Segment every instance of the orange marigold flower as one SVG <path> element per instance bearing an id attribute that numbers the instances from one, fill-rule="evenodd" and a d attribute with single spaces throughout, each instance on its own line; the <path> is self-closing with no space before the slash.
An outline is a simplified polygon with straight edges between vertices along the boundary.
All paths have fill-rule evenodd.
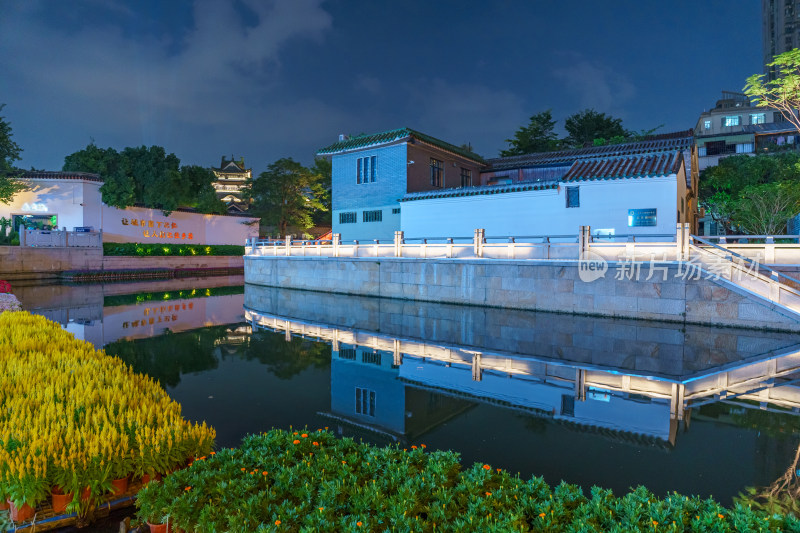
<path id="1" fill-rule="evenodd" d="M 342 464 L 346 464 L 346 461 L 342 460 L 342 462 L 341 460 Z"/>
<path id="2" fill-rule="evenodd" d="M 214 451 L 210 452 L 210 456 L 211 454 L 212 456 L 216 454 L 216 453 L 217 452 Z"/>
<path id="3" fill-rule="evenodd" d="M 276 520 L 275 523 L 276 527 L 277 526 L 281 524 L 281 521 L 280 520 Z"/>
<path id="4" fill-rule="evenodd" d="M 191 486 L 187 486 L 186 488 L 185 486 L 185 491 L 190 491 L 192 487 Z"/>
<path id="5" fill-rule="evenodd" d="M 262 474 L 263 476 L 267 476 L 268 474 L 268 472 L 267 471 L 263 471 Z"/>
<path id="6" fill-rule="evenodd" d="M 493 494 L 490 492 L 485 492 L 486 497 L 487 496 L 491 496 Z"/>
<path id="7" fill-rule="evenodd" d="M 544 518 L 546 515 L 545 513 L 541 513 L 538 515 L 540 518 Z"/>
<path id="8" fill-rule="evenodd" d="M 319 446 L 319 443 L 316 441 L 315 440 L 312 444 L 315 446 Z"/>
<path id="9" fill-rule="evenodd" d="M 718 514 L 718 516 L 720 519 L 724 518 L 724 515 L 722 514 Z"/>
<path id="10" fill-rule="evenodd" d="M 422 447 L 420 448 L 424 448 L 422 449 L 426 448 L 426 445 L 424 444 L 419 445 Z"/>
<path id="11" fill-rule="evenodd" d="M 359 527 L 363 526 L 362 525 L 362 522 L 360 521 L 358 521 L 356 525 Z"/>
<path id="12" fill-rule="evenodd" d="M 305 433 L 304 433 L 300 436 L 303 438 L 307 438 L 309 436 Z"/>
<path id="13" fill-rule="evenodd" d="M 246 470 L 243 466 L 241 469 L 242 472 L 246 471 Z"/>
<path id="14" fill-rule="evenodd" d="M 298 432 L 294 432 L 293 435 L 298 435 Z"/>
<path id="15" fill-rule="evenodd" d="M 296 439 L 293 441 L 293 445 L 294 443 L 295 445 L 300 443 L 300 441 Z"/>
<path id="16" fill-rule="evenodd" d="M 652 523 L 654 527 L 658 525 L 658 522 L 654 520 L 653 519 Z"/>
<path id="17" fill-rule="evenodd" d="M 490 465 L 486 464 L 484 464 L 482 469 L 489 470 L 491 469 Z"/>
<path id="18" fill-rule="evenodd" d="M 411 448 L 413 449 L 417 449 L 417 446 L 416 445 L 412 445 Z"/>
<path id="19" fill-rule="evenodd" d="M 198 459 L 200 460 L 204 460 L 208 457 L 205 456 L 203 456 Z"/>
<path id="20" fill-rule="evenodd" d="M 319 507 L 319 510 L 322 511 L 324 510 L 324 507 Z"/>

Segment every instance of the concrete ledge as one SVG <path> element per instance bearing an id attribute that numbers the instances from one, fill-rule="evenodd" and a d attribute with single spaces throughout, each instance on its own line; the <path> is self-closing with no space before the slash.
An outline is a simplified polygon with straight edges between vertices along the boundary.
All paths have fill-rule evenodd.
<path id="1" fill-rule="evenodd" d="M 605 276 L 588 283 L 580 278 L 577 260 L 540 260 L 360 258 L 274 257 L 245 256 L 245 282 L 258 285 L 368 296 L 469 305 L 675 322 L 780 331 L 800 331 L 800 315 L 724 280 L 683 279 L 677 262 L 655 262 L 652 276 L 648 276 L 650 263 L 643 263 L 639 279 L 617 279 L 624 263 L 610 263 Z"/>

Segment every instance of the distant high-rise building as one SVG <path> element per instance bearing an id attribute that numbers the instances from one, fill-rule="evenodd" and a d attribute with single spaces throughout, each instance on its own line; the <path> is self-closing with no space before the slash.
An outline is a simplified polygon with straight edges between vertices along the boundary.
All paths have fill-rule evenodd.
<path id="1" fill-rule="evenodd" d="M 800 46 L 800 0 L 762 0 L 762 23 L 764 70 L 769 80 L 775 79 L 775 69 L 765 66 L 773 61 L 773 57 Z"/>

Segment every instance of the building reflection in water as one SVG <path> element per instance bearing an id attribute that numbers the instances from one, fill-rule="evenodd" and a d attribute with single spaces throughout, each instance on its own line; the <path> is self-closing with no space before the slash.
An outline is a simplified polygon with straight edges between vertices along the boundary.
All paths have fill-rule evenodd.
<path id="1" fill-rule="evenodd" d="M 479 403 L 495 404 L 538 418 L 565 423 L 618 438 L 674 446 L 681 428 L 689 427 L 694 409 L 713 402 L 735 403 L 739 408 L 800 414 L 800 338 L 790 334 L 585 317 L 344 296 L 247 286 L 245 292 L 245 318 L 253 327 L 283 332 L 288 339 L 295 335 L 319 339 L 332 345 L 331 411 L 323 414 L 340 426 L 340 432 L 357 435 L 365 432 L 393 441 L 413 441 L 427 431 Z"/>

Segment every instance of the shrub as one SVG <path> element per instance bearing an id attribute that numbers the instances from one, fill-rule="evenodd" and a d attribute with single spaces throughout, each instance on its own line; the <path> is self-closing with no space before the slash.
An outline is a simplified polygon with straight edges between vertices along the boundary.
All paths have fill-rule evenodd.
<path id="1" fill-rule="evenodd" d="M 642 486 L 618 498 L 611 491 L 593 487 L 588 498 L 578 486 L 562 483 L 553 489 L 537 476 L 527 481 L 487 465 L 476 464 L 463 470 L 456 453 L 438 451 L 429 453 L 421 446 L 407 450 L 392 446 L 381 448 L 337 437 L 326 431 L 274 431 L 245 438 L 239 449 L 226 449 L 194 461 L 191 467 L 174 473 L 140 491 L 137 504 L 140 519 L 170 520 L 173 525 L 188 531 L 460 531 L 716 531 L 787 531 L 800 526 L 796 518 L 762 513 L 739 506 L 728 510 L 712 500 L 671 494 L 660 500 Z"/>
<path id="2" fill-rule="evenodd" d="M 137 256 L 141 257 L 156 256 L 244 256 L 244 246 L 232 245 L 209 245 L 154 243 L 103 243 L 104 256 Z"/>
<path id="3" fill-rule="evenodd" d="M 24 503 L 35 506 L 56 486 L 74 495 L 71 507 L 82 517 L 91 511 L 91 500 L 105 494 L 111 487 L 111 479 L 154 473 L 165 473 L 185 464 L 188 458 L 211 451 L 215 432 L 205 425 L 191 424 L 182 418 L 180 405 L 170 399 L 162 388 L 151 378 L 135 373 L 121 361 L 93 348 L 91 344 L 76 339 L 54 322 L 25 312 L 0 313 L 0 498 L 9 497 L 18 507 Z M 82 502 L 78 495 L 88 486 L 93 497 L 88 502 Z"/>

